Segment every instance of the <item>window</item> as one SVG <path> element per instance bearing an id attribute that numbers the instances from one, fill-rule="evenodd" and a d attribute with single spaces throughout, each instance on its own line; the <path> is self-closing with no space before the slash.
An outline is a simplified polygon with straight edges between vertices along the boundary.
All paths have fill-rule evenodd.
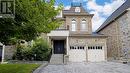
<path id="1" fill-rule="evenodd" d="M 78 48 L 79 49 L 80 49 L 79 45 Z"/>
<path id="2" fill-rule="evenodd" d="M 74 46 L 70 46 L 70 49 L 74 49 Z"/>
<path id="3" fill-rule="evenodd" d="M 82 48 L 85 49 L 85 47 Z"/>
<path id="4" fill-rule="evenodd" d="M 96 49 L 98 49 L 98 46 L 96 46 Z"/>
<path id="5" fill-rule="evenodd" d="M 88 49 L 90 49 L 92 48 L 88 46 Z"/>
<path id="6" fill-rule="evenodd" d="M 98 46 L 98 49 L 100 49 L 100 46 Z"/>
<path id="7" fill-rule="evenodd" d="M 75 10 L 75 12 L 80 12 L 80 7 L 76 7 Z"/>
<path id="8" fill-rule="evenodd" d="M 95 49 L 94 45 L 93 48 L 94 49 Z"/>
<path id="9" fill-rule="evenodd" d="M 78 50 L 76 49 L 80 50 L 84 50 L 86 48 L 83 46 L 70 46 L 70 50 L 73 50 L 75 49 Z"/>
<path id="10" fill-rule="evenodd" d="M 97 50 L 102 50 L 104 48 L 101 46 L 88 46 L 88 50 L 96 49 Z"/>
<path id="11" fill-rule="evenodd" d="M 80 27 L 81 31 L 86 31 L 87 29 L 86 20 L 84 18 L 81 22 L 81 26 Z"/>
<path id="12" fill-rule="evenodd" d="M 71 31 L 76 31 L 76 20 L 74 18 L 72 21 L 71 27 Z"/>

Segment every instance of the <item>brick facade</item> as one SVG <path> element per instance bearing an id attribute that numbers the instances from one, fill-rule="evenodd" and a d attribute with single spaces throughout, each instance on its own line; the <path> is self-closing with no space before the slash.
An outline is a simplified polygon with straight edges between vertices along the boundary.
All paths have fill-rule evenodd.
<path id="1" fill-rule="evenodd" d="M 85 46 L 86 50 L 88 49 L 88 46 L 103 46 L 103 47 L 105 51 L 104 54 L 105 52 L 105 60 L 107 60 L 107 48 L 106 41 L 106 37 L 97 37 L 89 36 L 83 37 L 79 36 L 81 37 L 69 37 L 69 45 L 72 46 Z M 87 51 L 86 54 L 87 56 Z"/>
<path id="2" fill-rule="evenodd" d="M 92 34 L 92 25 L 91 21 L 92 17 L 90 16 L 67 16 L 66 19 L 66 25 L 69 26 L 70 33 L 75 34 L 82 34 L 80 33 L 85 34 Z M 71 30 L 72 26 L 71 27 L 71 22 L 73 18 L 76 19 L 77 23 L 76 21 L 77 25 L 77 31 L 76 32 L 72 32 Z M 81 25 L 80 27 L 81 22 L 83 19 L 88 20 L 86 22 L 87 26 L 86 24 L 87 29 L 86 27 L 87 31 L 80 31 L 80 29 Z"/>

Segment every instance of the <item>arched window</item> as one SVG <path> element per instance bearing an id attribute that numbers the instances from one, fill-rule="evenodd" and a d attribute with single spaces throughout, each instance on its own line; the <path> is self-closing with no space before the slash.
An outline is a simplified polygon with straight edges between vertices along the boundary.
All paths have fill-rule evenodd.
<path id="1" fill-rule="evenodd" d="M 80 27 L 81 31 L 87 31 L 87 24 L 85 19 L 84 18 L 81 22 L 81 26 Z"/>
<path id="2" fill-rule="evenodd" d="M 72 19 L 71 27 L 71 31 L 76 31 L 76 20 L 74 19 Z"/>

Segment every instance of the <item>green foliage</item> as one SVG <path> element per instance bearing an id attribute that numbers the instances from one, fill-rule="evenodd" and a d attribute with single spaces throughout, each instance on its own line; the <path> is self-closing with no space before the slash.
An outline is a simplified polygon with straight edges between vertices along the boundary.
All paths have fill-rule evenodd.
<path id="1" fill-rule="evenodd" d="M 32 71 L 38 67 L 40 66 L 37 64 L 0 64 L 0 73 L 32 73 Z"/>
<path id="2" fill-rule="evenodd" d="M 13 59 L 22 60 L 35 60 L 39 61 L 48 60 L 50 55 L 51 50 L 47 42 L 44 40 L 40 38 L 38 39 L 36 39 L 33 45 L 34 46 L 24 46 L 18 45 L 17 48 L 16 53 L 14 55 Z"/>
<path id="3" fill-rule="evenodd" d="M 35 44 L 34 45 L 32 49 L 32 51 L 35 57 L 34 60 L 48 60 L 51 50 L 48 44 L 47 43 L 47 42 L 40 38 L 41 39 L 37 39 Z"/>
<path id="4" fill-rule="evenodd" d="M 13 59 L 24 60 L 33 60 L 33 54 L 31 48 L 32 47 L 19 46 L 21 45 L 17 46 L 17 49 L 15 54 L 14 55 Z"/>
<path id="5" fill-rule="evenodd" d="M 61 22 L 62 23 L 60 20 L 56 19 L 55 18 L 55 17 L 59 12 L 62 8 L 62 5 L 59 5 L 57 9 L 54 8 L 55 0 L 50 0 L 50 2 L 47 2 L 39 0 L 15 0 L 15 18 L 13 19 L 0 19 L 0 35 L 3 35 L 1 36 L 0 37 L 0 42 L 3 42 L 4 44 L 8 44 L 12 38 L 20 39 L 24 40 L 29 41 L 36 38 L 41 33 L 46 33 L 50 32 L 50 31 L 55 29 L 60 26 Z"/>

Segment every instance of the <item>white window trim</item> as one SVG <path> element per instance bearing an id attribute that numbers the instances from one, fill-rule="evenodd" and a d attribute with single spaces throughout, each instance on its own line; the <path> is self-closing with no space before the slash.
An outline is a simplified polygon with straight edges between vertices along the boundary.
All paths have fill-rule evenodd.
<path id="1" fill-rule="evenodd" d="M 72 23 L 71 26 L 71 31 L 76 31 L 76 24 Z"/>
<path id="2" fill-rule="evenodd" d="M 76 21 L 75 19 L 72 19 L 71 24 L 71 31 L 76 31 L 77 30 L 77 26 Z"/>
<path id="3" fill-rule="evenodd" d="M 80 30 L 83 31 L 88 31 L 87 28 L 88 27 L 87 24 L 86 20 L 82 19 L 80 26 Z"/>
<path id="4" fill-rule="evenodd" d="M 86 26 L 86 24 L 82 23 L 81 26 L 81 31 L 87 31 Z"/>

